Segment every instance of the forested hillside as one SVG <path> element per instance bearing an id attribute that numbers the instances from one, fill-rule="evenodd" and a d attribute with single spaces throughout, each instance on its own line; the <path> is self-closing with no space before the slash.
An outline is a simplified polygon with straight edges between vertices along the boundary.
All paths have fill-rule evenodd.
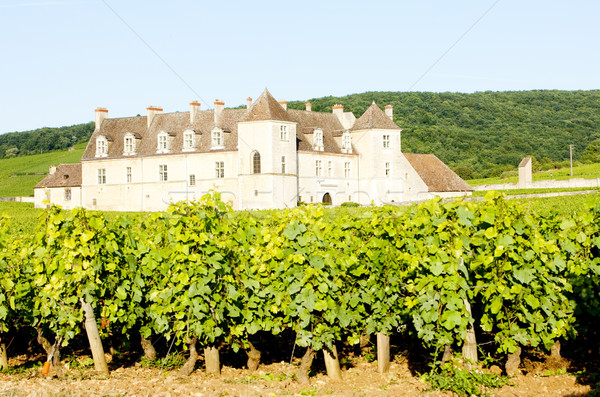
<path id="1" fill-rule="evenodd" d="M 30 131 L 8 133 L 0 135 L 0 158 L 7 158 L 26 155 L 44 153 L 52 151 L 67 149 L 76 143 L 88 140 L 94 129 L 94 122 L 56 128 L 50 128 L 46 127 Z"/>
<path id="2" fill-rule="evenodd" d="M 494 176 L 498 176 L 503 170 L 514 170 L 523 157 L 534 156 L 539 164 L 551 166 L 553 162 L 569 160 L 569 144 L 574 144 L 574 159 L 578 160 L 591 142 L 600 138 L 600 90 L 587 91 L 541 91 L 458 93 L 404 92 L 369 92 L 341 97 L 329 97 L 310 99 L 313 111 L 331 111 L 331 106 L 337 103 L 343 104 L 346 111 L 352 111 L 358 118 L 374 100 L 382 108 L 388 104 L 394 105 L 394 121 L 404 129 L 402 146 L 404 152 L 433 153 L 467 179 Z M 288 102 L 288 108 L 304 109 L 304 102 Z"/>
<path id="3" fill-rule="evenodd" d="M 401 92 L 369 92 L 341 97 L 310 98 L 313 111 L 331 112 L 332 105 L 339 103 L 359 117 L 374 100 L 382 108 L 387 104 L 394 105 L 394 121 L 403 128 L 403 152 L 433 153 L 466 179 L 499 176 L 503 171 L 514 170 L 523 157 L 532 156 L 536 159 L 534 166 L 545 170 L 569 159 L 569 144 L 574 144 L 574 160 L 600 161 L 600 90 L 587 91 L 538 91 L 459 93 Z M 68 148 L 77 142 L 87 141 L 93 132 L 94 124 L 90 123 L 58 128 L 42 128 L 38 130 L 0 135 L 0 158 L 19 156 Z M 304 109 L 304 101 L 288 102 L 289 108 Z M 583 157 L 586 147 L 589 151 Z"/>

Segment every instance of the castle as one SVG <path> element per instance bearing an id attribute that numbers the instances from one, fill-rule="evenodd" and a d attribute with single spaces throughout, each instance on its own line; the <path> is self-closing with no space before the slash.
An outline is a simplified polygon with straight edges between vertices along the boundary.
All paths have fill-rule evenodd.
<path id="1" fill-rule="evenodd" d="M 163 211 L 172 202 L 197 199 L 211 190 L 221 191 L 222 199 L 238 210 L 294 207 L 300 202 L 340 204 L 346 202 L 377 205 L 429 199 L 436 196 L 451 197 L 469 195 L 473 189 L 432 154 L 410 154 L 401 152 L 401 128 L 393 122 L 393 109 L 389 104 L 383 112 L 374 102 L 358 119 L 340 105 L 334 105 L 332 113 L 313 112 L 308 102 L 305 110 L 287 109 L 287 102 L 277 102 L 266 89 L 255 102 L 248 98 L 246 109 L 225 109 L 223 101 L 215 100 L 213 110 L 202 110 L 198 102 L 190 102 L 190 112 L 163 113 L 160 107 L 147 107 L 147 116 L 108 118 L 108 109 L 97 108 L 95 112 L 95 129 L 79 164 L 63 164 L 51 168 L 49 175 L 34 188 L 36 207 L 45 207 L 49 202 L 68 209 L 79 206 L 90 209 L 124 211 Z"/>

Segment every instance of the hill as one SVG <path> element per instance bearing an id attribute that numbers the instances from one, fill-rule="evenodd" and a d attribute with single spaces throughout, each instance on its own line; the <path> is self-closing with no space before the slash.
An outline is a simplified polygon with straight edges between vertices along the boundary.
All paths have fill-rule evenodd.
<path id="1" fill-rule="evenodd" d="M 314 111 L 331 112 L 331 107 L 337 103 L 343 104 L 346 111 L 352 111 L 358 118 L 374 100 L 381 108 L 387 104 L 394 105 L 394 121 L 403 128 L 403 152 L 433 153 L 465 179 L 497 177 L 506 171 L 514 171 L 523 157 L 531 156 L 535 158 L 534 165 L 539 169 L 559 168 L 569 157 L 569 144 L 574 144 L 574 160 L 579 160 L 587 147 L 589 152 L 584 158 L 591 162 L 600 162 L 600 90 L 584 91 L 538 91 L 457 93 L 403 92 L 369 92 L 338 97 L 309 98 Z M 66 127 L 54 128 L 43 128 L 31 131 L 0 134 L 0 159 L 69 148 L 74 142 L 86 143 L 94 130 L 94 122 Z M 290 101 L 287 107 L 304 110 L 304 101 Z M 69 161 L 79 162 L 78 158 Z"/>
<path id="2" fill-rule="evenodd" d="M 5 159 L 0 159 L 0 197 L 29 196 L 33 196 L 33 187 L 44 178 L 48 171 L 50 165 L 57 165 L 61 163 L 79 163 L 86 145 L 86 143 L 80 143 L 75 146 L 75 150 L 67 150 Z"/>
<path id="3" fill-rule="evenodd" d="M 87 143 L 94 129 L 94 122 L 54 128 L 45 127 L 30 131 L 5 133 L 0 135 L 0 158 L 10 158 L 20 156 L 43 153 L 52 151 L 68 149 L 75 144 L 84 142 Z"/>
<path id="4" fill-rule="evenodd" d="M 374 100 L 382 108 L 387 104 L 394 105 L 394 121 L 403 128 L 403 152 L 433 153 L 466 179 L 499 176 L 503 171 L 515 169 L 523 157 L 534 156 L 539 167 L 552 168 L 561 162 L 569 159 L 569 144 L 575 144 L 574 159 L 579 159 L 586 147 L 593 141 L 600 138 L 600 90 L 586 91 L 539 91 L 456 93 L 404 92 L 369 92 L 338 97 L 309 98 L 313 111 L 331 111 L 331 106 L 337 103 L 343 104 L 346 111 L 352 111 L 358 118 Z M 289 108 L 304 109 L 304 101 L 287 102 Z"/>

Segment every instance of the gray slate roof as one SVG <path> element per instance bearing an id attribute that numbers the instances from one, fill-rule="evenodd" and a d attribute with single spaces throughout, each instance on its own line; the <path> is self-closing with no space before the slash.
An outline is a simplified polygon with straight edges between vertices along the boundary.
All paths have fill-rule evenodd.
<path id="1" fill-rule="evenodd" d="M 57 168 L 54 174 L 48 175 L 34 187 L 36 188 L 43 188 L 72 187 L 79 187 L 82 183 L 82 168 L 80 163 L 75 164 L 60 164 Z"/>
<path id="2" fill-rule="evenodd" d="M 105 119 L 93 134 L 82 157 L 82 161 L 96 159 L 96 137 L 105 136 L 109 141 L 107 158 L 123 158 L 124 138 L 128 132 L 136 136 L 136 147 L 135 156 L 157 155 L 158 134 L 163 131 L 169 133 L 169 153 L 181 153 L 183 146 L 183 132 L 189 129 L 194 130 L 196 149 L 192 153 L 215 152 L 211 149 L 211 130 L 215 127 L 214 110 L 197 111 L 194 123 L 190 123 L 190 112 L 160 113 L 155 115 L 149 128 L 147 124 L 147 116 Z M 297 134 L 298 150 L 314 150 L 306 136 L 314 133 L 315 128 L 321 128 L 323 132 L 325 152 L 341 153 L 341 149 L 334 138 L 343 135 L 344 128 L 334 113 L 312 112 L 283 108 L 266 89 L 249 109 L 223 109 L 217 125 L 224 131 L 224 151 L 237 151 L 239 122 L 268 120 L 297 122 Z M 356 122 L 352 130 L 376 128 L 381 129 L 400 129 L 374 103 Z"/>
<path id="3" fill-rule="evenodd" d="M 371 106 L 366 110 L 360 118 L 358 118 L 352 128 L 352 130 L 382 129 L 397 129 L 395 130 L 402 129 L 397 125 L 373 102 Z"/>
<path id="4" fill-rule="evenodd" d="M 427 186 L 429 192 L 444 192 L 473 191 L 474 189 L 455 173 L 433 154 L 426 154 L 404 153 L 405 157 L 416 171 Z"/>
<path id="5" fill-rule="evenodd" d="M 267 120 L 290 121 L 286 111 L 272 96 L 266 88 L 261 95 L 251 107 L 247 115 L 243 121 L 260 121 Z"/>

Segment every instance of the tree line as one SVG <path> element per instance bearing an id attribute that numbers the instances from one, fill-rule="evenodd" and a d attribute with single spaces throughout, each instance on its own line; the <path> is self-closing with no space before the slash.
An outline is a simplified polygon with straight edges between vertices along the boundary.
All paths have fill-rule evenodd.
<path id="1" fill-rule="evenodd" d="M 80 142 L 87 142 L 94 130 L 94 122 L 82 124 L 53 128 L 45 127 L 30 131 L 6 133 L 0 135 L 0 158 L 7 158 L 37 154 L 60 150 L 65 150 Z"/>
<path id="2" fill-rule="evenodd" d="M 510 92 L 442 93 L 422 92 L 369 92 L 339 97 L 327 97 L 310 99 L 314 111 L 330 112 L 333 105 L 339 103 L 359 117 L 374 100 L 380 107 L 390 104 L 394 106 L 394 121 L 403 129 L 402 146 L 403 152 L 433 153 L 466 179 L 498 176 L 504 171 L 515 170 L 522 158 L 530 156 L 552 168 L 569 159 L 569 144 L 575 144 L 574 159 L 579 161 L 586 148 L 594 141 L 596 146 L 600 146 L 600 90 L 580 91 L 533 90 Z M 288 108 L 304 109 L 304 101 L 288 102 Z M 592 161 L 598 156 L 589 156 L 583 160 Z"/>
<path id="3" fill-rule="evenodd" d="M 580 91 L 533 90 L 531 91 L 458 93 L 406 92 L 368 92 L 340 97 L 309 98 L 313 111 L 330 112 L 333 104 L 341 103 L 358 118 L 374 100 L 380 107 L 390 104 L 394 105 L 394 121 L 403 128 L 402 148 L 404 152 L 433 153 L 465 179 L 499 176 L 503 172 L 515 169 L 523 157 L 534 157 L 535 163 L 547 169 L 554 168 L 569 160 L 569 144 L 574 144 L 574 161 L 595 162 L 600 160 L 600 90 Z M 58 128 L 43 128 L 31 131 L 4 134 L 0 135 L 0 158 L 11 157 L 65 149 L 78 142 L 86 142 L 94 130 L 94 122 Z M 287 106 L 296 109 L 304 109 L 304 101 L 290 101 Z"/>

